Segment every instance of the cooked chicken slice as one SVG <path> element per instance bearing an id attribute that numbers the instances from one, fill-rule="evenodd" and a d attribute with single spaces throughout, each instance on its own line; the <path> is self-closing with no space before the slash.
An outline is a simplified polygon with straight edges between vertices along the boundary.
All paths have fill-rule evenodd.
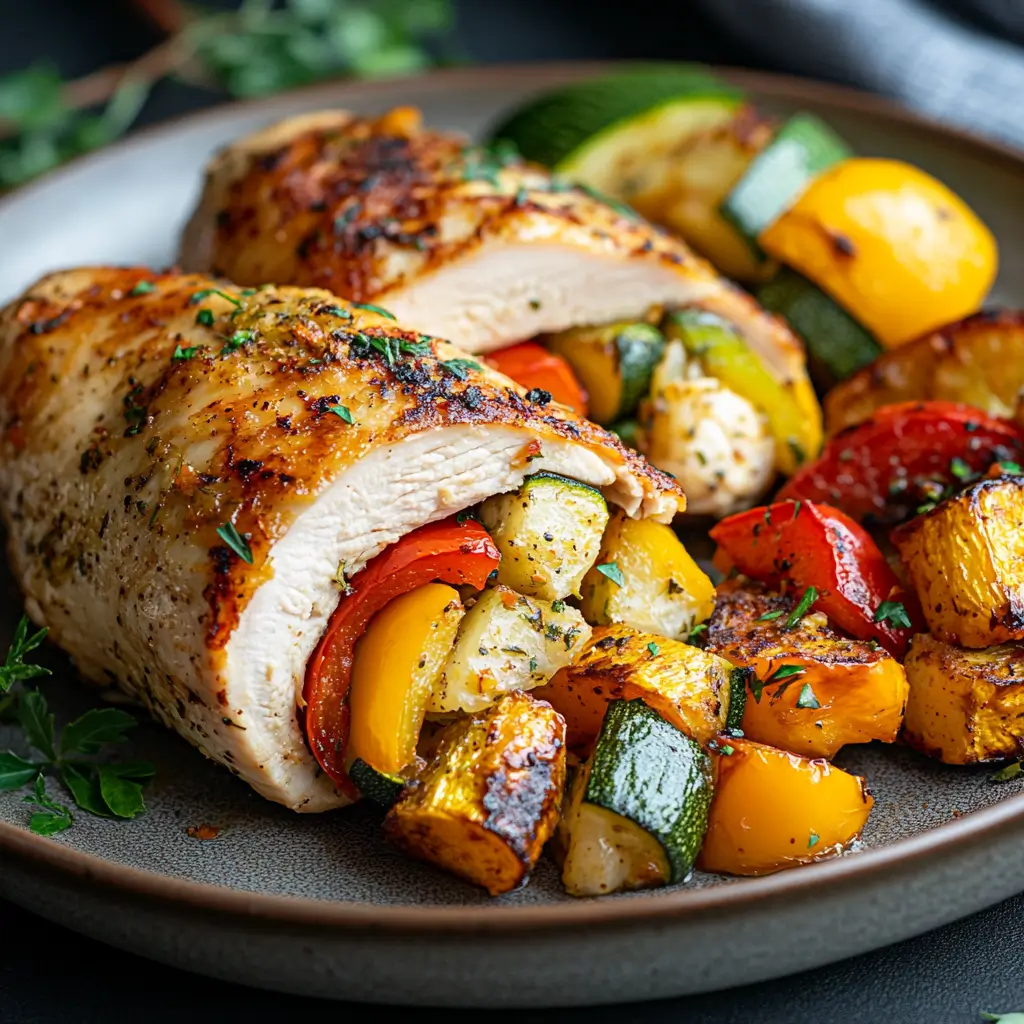
<path id="1" fill-rule="evenodd" d="M 0 313 L 0 508 L 9 533 L 11 560 L 31 614 L 71 656 L 87 680 L 116 683 L 169 725 L 270 799 L 302 811 L 324 810 L 346 802 L 317 768 L 295 718 L 306 664 L 338 601 L 345 578 L 406 532 L 520 484 L 526 474 L 546 469 L 593 485 L 632 515 L 670 520 L 685 503 L 679 487 L 609 435 L 560 406 L 530 402 L 510 380 L 469 360 L 458 350 L 321 291 L 292 288 L 243 290 L 199 276 L 157 275 L 141 269 L 92 268 L 50 275 Z"/>
<path id="2" fill-rule="evenodd" d="M 545 170 L 468 145 L 462 136 L 423 129 L 417 109 L 397 108 L 375 120 L 329 110 L 289 120 L 229 146 L 209 165 L 204 195 L 185 232 L 181 256 L 186 268 L 212 271 L 249 286 L 271 281 L 326 287 L 353 300 L 383 304 L 401 320 L 478 353 L 581 324 L 601 324 L 634 317 L 657 305 L 696 306 L 719 314 L 734 324 L 780 382 L 806 382 L 803 349 L 785 324 L 769 314 L 676 239 L 588 191 L 558 181 Z"/>

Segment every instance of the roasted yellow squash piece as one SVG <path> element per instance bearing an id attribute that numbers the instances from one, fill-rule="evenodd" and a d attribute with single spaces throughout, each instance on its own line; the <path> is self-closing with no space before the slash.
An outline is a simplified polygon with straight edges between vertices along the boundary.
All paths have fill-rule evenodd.
<path id="1" fill-rule="evenodd" d="M 375 616 L 355 648 L 349 696 L 351 720 L 349 752 L 353 759 L 361 759 L 380 773 L 397 773 L 415 761 L 417 741 L 429 703 L 440 678 L 465 610 L 454 587 L 431 582 L 393 600 Z"/>
<path id="2" fill-rule="evenodd" d="M 830 434 L 867 419 L 881 406 L 919 400 L 946 400 L 972 405 L 993 416 L 1013 418 L 1024 388 L 1024 311 L 1003 311 L 980 313 L 948 325 L 881 356 L 870 365 L 833 388 L 825 398 L 826 426 Z"/>
<path id="3" fill-rule="evenodd" d="M 433 756 L 423 771 L 408 785 L 385 819 L 386 835 L 406 853 L 435 864 L 487 889 L 492 896 L 507 892 L 524 882 L 556 825 L 565 781 L 565 724 L 551 706 L 523 693 L 512 693 L 484 712 L 457 720 L 445 728 Z"/>
<path id="4" fill-rule="evenodd" d="M 620 625 L 595 628 L 590 643 L 576 663 L 558 672 L 547 685 L 533 692 L 539 698 L 548 701 L 567 721 L 567 741 L 571 749 L 588 750 L 599 734 L 609 701 L 640 698 L 671 724 L 700 743 L 706 743 L 725 727 L 730 697 L 730 666 L 725 660 L 689 645 Z"/>
<path id="5" fill-rule="evenodd" d="M 707 831 L 697 866 L 705 871 L 741 875 L 762 875 L 815 860 L 840 851 L 861 833 L 874 803 L 862 777 L 846 773 L 822 759 L 809 759 L 745 739 L 723 740 L 718 753 L 713 755 L 716 778 Z"/>
<path id="6" fill-rule="evenodd" d="M 912 641 L 904 664 L 911 687 L 904 727 L 904 738 L 917 749 L 951 765 L 1024 756 L 1024 644 L 1004 644 L 980 650 L 969 650 L 944 643 L 927 634 L 918 634 Z"/>
<path id="7" fill-rule="evenodd" d="M 581 609 L 588 623 L 599 625 L 621 623 L 672 639 L 685 639 L 696 624 L 703 622 L 713 611 L 715 590 L 710 578 L 701 570 L 671 528 L 652 519 L 636 520 L 619 511 L 613 514 L 605 531 L 597 562 L 583 578 Z"/>
<path id="8" fill-rule="evenodd" d="M 894 531 L 892 537 L 907 571 L 908 581 L 918 593 L 931 634 L 944 642 L 971 648 L 984 648 L 1008 641 L 1024 639 L 1024 476 L 1006 476 L 983 479 Z"/>
<path id="9" fill-rule="evenodd" d="M 830 629 L 821 614 L 800 617 L 793 598 L 769 594 L 756 587 L 722 592 L 709 625 L 707 648 L 738 666 L 753 668 L 755 678 L 750 680 L 742 721 L 743 734 L 754 740 L 811 757 L 831 758 L 844 744 L 895 740 L 902 724 L 908 693 L 907 676 L 899 662 L 877 644 L 843 638 Z"/>

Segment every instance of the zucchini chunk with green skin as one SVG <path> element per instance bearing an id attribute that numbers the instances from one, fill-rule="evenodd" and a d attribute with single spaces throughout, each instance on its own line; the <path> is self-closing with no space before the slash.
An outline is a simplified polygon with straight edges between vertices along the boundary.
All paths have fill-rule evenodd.
<path id="1" fill-rule="evenodd" d="M 488 710 L 458 720 L 445 727 L 432 759 L 403 792 L 385 818 L 385 834 L 406 853 L 435 864 L 487 889 L 492 896 L 508 892 L 524 882 L 555 828 L 565 780 L 564 720 L 548 705 L 523 693 L 508 694 Z"/>
<path id="2" fill-rule="evenodd" d="M 581 609 L 588 622 L 597 625 L 621 623 L 671 639 L 686 639 L 693 628 L 711 615 L 715 602 L 715 585 L 699 567 L 670 527 L 652 520 L 635 520 L 616 510 L 605 531 L 596 565 L 585 575 L 581 589 Z"/>
<path id="3" fill-rule="evenodd" d="M 577 327 L 543 338 L 549 349 L 567 360 L 588 394 L 589 419 L 606 426 L 635 413 L 643 396 L 648 392 L 652 375 L 664 351 L 664 339 L 659 329 L 645 321 L 605 325 Z"/>
<path id="4" fill-rule="evenodd" d="M 359 758 L 348 767 L 348 775 L 362 796 L 385 807 L 390 807 L 399 798 L 406 781 L 402 776 L 378 771 Z"/>
<path id="5" fill-rule="evenodd" d="M 599 491 L 587 485 L 549 472 L 530 476 L 516 492 L 495 496 L 487 500 L 480 509 L 481 520 L 497 545 L 502 557 L 498 570 L 498 582 L 522 594 L 551 601 L 577 594 L 584 575 L 595 561 L 609 516 L 606 502 Z"/>
<path id="6" fill-rule="evenodd" d="M 489 706 L 504 694 L 514 690 L 528 690 L 543 683 L 559 669 L 570 662 L 590 638 L 591 630 L 579 611 L 571 607 L 524 597 L 502 585 L 484 591 L 463 619 L 440 684 L 428 708 L 428 713 L 476 712 Z"/>
<path id="7" fill-rule="evenodd" d="M 698 743 L 683 734 L 640 699 L 610 703 L 593 753 L 577 774 L 560 825 L 559 845 L 564 854 L 562 879 L 569 895 L 590 896 L 682 882 L 689 878 L 705 833 L 712 792 L 711 760 Z"/>
<path id="8" fill-rule="evenodd" d="M 549 702 L 567 721 L 567 741 L 570 749 L 588 751 L 599 734 L 610 700 L 641 698 L 671 724 L 702 744 L 710 741 L 728 725 L 732 666 L 724 659 L 693 646 L 635 630 L 625 625 L 597 627 L 589 644 L 574 664 L 560 671 L 534 695 Z"/>

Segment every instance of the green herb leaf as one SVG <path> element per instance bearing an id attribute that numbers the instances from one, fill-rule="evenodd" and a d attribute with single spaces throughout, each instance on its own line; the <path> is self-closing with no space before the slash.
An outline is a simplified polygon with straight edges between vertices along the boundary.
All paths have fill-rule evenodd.
<path id="1" fill-rule="evenodd" d="M 340 405 L 333 405 L 328 407 L 328 411 L 332 412 L 341 418 L 345 422 L 352 425 L 354 422 L 351 412 L 346 406 Z"/>
<path id="2" fill-rule="evenodd" d="M 811 831 L 807 846 L 809 849 L 815 846 L 820 840 L 820 836 L 815 832 Z"/>
<path id="3" fill-rule="evenodd" d="M 36 778 L 33 795 L 24 797 L 24 802 L 37 806 L 42 809 L 30 817 L 29 830 L 41 836 L 51 836 L 68 828 L 73 821 L 70 811 L 66 806 L 57 803 L 51 799 L 46 791 L 46 783 L 43 774 L 39 773 Z"/>
<path id="4" fill-rule="evenodd" d="M 221 538 L 241 559 L 249 564 L 253 564 L 254 560 L 250 545 L 246 539 L 239 534 L 234 524 L 230 521 L 223 524 L 217 528 L 217 533 Z"/>
<path id="5" fill-rule="evenodd" d="M 223 356 L 232 353 L 254 339 L 256 333 L 252 330 L 246 329 L 235 330 L 227 339 L 220 353 Z"/>
<path id="6" fill-rule="evenodd" d="M 611 562 L 595 566 L 596 570 L 614 583 L 620 587 L 624 586 L 625 581 L 623 572 L 616 562 Z M 691 631 L 691 638 L 694 632 Z"/>
<path id="7" fill-rule="evenodd" d="M 1024 469 L 1019 463 L 1011 461 L 1001 461 L 997 464 L 1001 473 L 1012 475 L 1024 475 Z"/>
<path id="8" fill-rule="evenodd" d="M 352 315 L 348 310 L 336 305 L 327 305 L 319 308 L 318 312 L 340 317 L 346 320 L 352 320 Z"/>
<path id="9" fill-rule="evenodd" d="M 4 665 L 0 667 L 0 692 L 6 693 L 17 682 L 51 674 L 50 670 L 42 666 L 24 663 L 24 656 L 40 646 L 49 631 L 45 628 L 39 630 L 30 636 L 28 632 L 30 619 L 23 615 L 16 629 Z"/>
<path id="10" fill-rule="evenodd" d="M 819 595 L 817 590 L 814 586 L 810 586 L 804 592 L 796 606 L 787 618 L 783 629 L 790 630 L 795 627 L 817 599 Z"/>
<path id="11" fill-rule="evenodd" d="M 560 613 L 564 611 L 565 605 L 564 600 L 557 600 L 552 602 L 552 611 L 556 613 Z"/>
<path id="12" fill-rule="evenodd" d="M 110 812 L 101 794 L 98 777 L 95 766 L 66 763 L 60 767 L 61 780 L 79 808 L 98 817 L 111 817 Z"/>
<path id="13" fill-rule="evenodd" d="M 219 296 L 237 307 L 243 306 L 241 300 L 220 289 L 214 288 L 210 288 L 197 291 L 190 296 L 189 303 L 193 305 L 197 304 L 212 295 Z"/>
<path id="14" fill-rule="evenodd" d="M 965 460 L 957 456 L 950 460 L 949 468 L 952 475 L 957 479 L 962 481 L 966 481 L 975 475 L 970 466 Z"/>
<path id="15" fill-rule="evenodd" d="M 137 725 L 136 719 L 125 711 L 111 707 L 90 709 L 63 728 L 60 740 L 60 753 L 62 757 L 75 753 L 91 755 L 98 753 L 102 744 L 126 741 L 127 732 Z"/>
<path id="16" fill-rule="evenodd" d="M 480 364 L 471 360 L 459 358 L 443 361 L 441 365 L 449 372 L 460 380 L 465 381 L 468 377 L 469 371 L 482 369 Z"/>
<path id="17" fill-rule="evenodd" d="M 653 658 L 657 656 L 660 650 L 659 645 L 654 642 L 649 642 L 647 645 L 647 649 L 649 652 L 651 657 Z"/>
<path id="18" fill-rule="evenodd" d="M 755 676 L 750 679 L 749 683 L 751 694 L 753 695 L 755 702 L 759 704 L 763 693 L 765 682 L 758 677 Z"/>
<path id="19" fill-rule="evenodd" d="M 0 791 L 7 791 L 19 788 L 32 780 L 39 772 L 38 766 L 31 763 L 10 752 L 0 753 Z"/>
<path id="20" fill-rule="evenodd" d="M 22 694 L 19 703 L 19 721 L 29 743 L 51 761 L 55 760 L 54 741 L 54 715 L 49 711 L 47 702 L 44 696 L 36 690 L 28 690 Z"/>
<path id="21" fill-rule="evenodd" d="M 1024 763 L 1017 761 L 1003 767 L 990 776 L 991 781 L 999 783 L 1006 782 L 1024 776 Z"/>
<path id="22" fill-rule="evenodd" d="M 179 344 L 172 353 L 172 362 L 186 361 L 195 357 L 201 349 L 199 346 L 195 346 L 183 348 Z"/>
<path id="23" fill-rule="evenodd" d="M 796 702 L 796 707 L 802 709 L 819 709 L 821 706 L 816 697 L 809 683 L 805 683 L 802 688 Z"/>
<path id="24" fill-rule="evenodd" d="M 389 311 L 373 304 L 355 303 L 351 303 L 353 308 L 359 309 L 371 312 L 391 320 L 397 320 L 397 318 Z"/>
<path id="25" fill-rule="evenodd" d="M 151 293 L 155 290 L 155 284 L 149 281 L 140 281 L 128 292 L 129 296 L 134 297 L 140 296 Z"/>
<path id="26" fill-rule="evenodd" d="M 805 673 L 805 667 L 798 665 L 782 665 L 769 676 L 765 683 L 771 683 Z"/>
<path id="27" fill-rule="evenodd" d="M 903 603 L 886 600 L 879 605 L 874 614 L 874 622 L 888 622 L 896 628 L 912 628 L 912 623 Z"/>
<path id="28" fill-rule="evenodd" d="M 209 327 L 214 325 L 215 321 L 215 315 L 211 309 L 204 307 L 199 310 L 196 316 L 195 321 L 197 324 Z"/>
<path id="29" fill-rule="evenodd" d="M 99 765 L 98 771 L 100 791 L 106 805 L 115 816 L 128 819 L 132 818 L 145 810 L 141 784 L 133 779 L 123 777 L 114 765 Z"/>
<path id="30" fill-rule="evenodd" d="M 778 609 L 765 613 L 754 621 L 763 622 L 776 620 L 786 613 L 784 609 Z"/>

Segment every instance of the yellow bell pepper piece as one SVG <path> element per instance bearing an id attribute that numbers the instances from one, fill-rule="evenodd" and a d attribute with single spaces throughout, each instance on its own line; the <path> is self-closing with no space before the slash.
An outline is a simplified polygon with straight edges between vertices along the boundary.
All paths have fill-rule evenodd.
<path id="1" fill-rule="evenodd" d="M 998 258 L 996 243 L 989 229 L 957 195 L 936 179 L 914 167 L 896 160 L 856 158 L 839 163 L 816 179 L 791 208 L 760 234 L 758 241 L 765 252 L 796 269 L 826 291 L 887 347 L 895 347 L 978 309 L 997 274 Z"/>
<path id="2" fill-rule="evenodd" d="M 697 865 L 704 871 L 758 876 L 836 853 L 861 833 L 874 803 L 863 778 L 843 771 L 823 760 L 805 758 L 745 739 L 721 740 L 722 753 L 714 756 L 716 779 L 707 832 Z"/>
<path id="3" fill-rule="evenodd" d="M 391 601 L 373 620 L 355 648 L 349 697 L 351 720 L 349 752 L 353 759 L 359 758 L 381 773 L 396 774 L 415 761 L 416 745 L 430 698 L 442 673 L 465 610 L 454 587 L 431 582 Z"/>
<path id="4" fill-rule="evenodd" d="M 668 339 L 681 339 L 688 353 L 698 359 L 705 373 L 748 401 L 765 414 L 771 434 L 775 441 L 775 467 L 785 475 L 792 475 L 802 463 L 817 457 L 823 441 L 822 412 L 809 380 L 805 375 L 784 383 L 774 377 L 737 332 L 713 314 L 690 310 L 668 314 L 662 328 Z"/>

